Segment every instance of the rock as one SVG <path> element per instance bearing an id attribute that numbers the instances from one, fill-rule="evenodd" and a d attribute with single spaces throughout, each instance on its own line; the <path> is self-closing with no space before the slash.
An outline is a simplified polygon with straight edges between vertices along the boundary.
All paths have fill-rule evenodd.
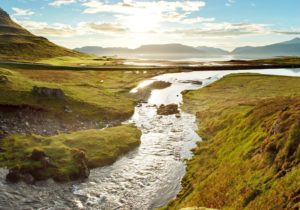
<path id="1" fill-rule="evenodd" d="M 50 158 L 48 157 L 44 157 L 40 159 L 41 165 L 42 163 L 43 168 L 46 168 L 50 166 L 54 166 L 53 165 L 51 162 Z"/>
<path id="2" fill-rule="evenodd" d="M 7 77 L 3 75 L 1 75 L 0 78 L 0 84 L 7 84 L 9 81 Z"/>
<path id="3" fill-rule="evenodd" d="M 32 152 L 31 156 L 30 157 L 31 160 L 40 161 L 45 158 L 46 158 L 46 155 L 44 151 L 36 149 L 35 148 Z"/>
<path id="4" fill-rule="evenodd" d="M 30 174 L 24 174 L 22 178 L 23 181 L 27 184 L 34 184 L 35 180 L 35 178 Z"/>
<path id="5" fill-rule="evenodd" d="M 69 106 L 65 105 L 67 106 L 64 106 L 64 111 L 67 113 L 72 113 L 72 111 Z"/>
<path id="6" fill-rule="evenodd" d="M 204 83 L 202 81 L 194 80 L 186 80 L 184 81 L 179 81 L 182 83 L 190 83 L 196 85 L 201 85 Z"/>
<path id="7" fill-rule="evenodd" d="M 65 97 L 64 92 L 60 89 L 50 88 L 44 87 L 40 87 L 34 86 L 32 90 L 32 92 L 33 94 L 45 97 L 53 97 L 57 98 L 62 99 Z"/>
<path id="8" fill-rule="evenodd" d="M 170 104 L 168 105 L 161 105 L 157 110 L 157 114 L 160 115 L 169 115 L 178 114 L 180 113 L 178 107 L 178 105 L 176 104 Z"/>
<path id="9" fill-rule="evenodd" d="M 8 174 L 6 176 L 6 180 L 10 182 L 15 183 L 19 182 L 21 180 L 22 176 L 20 172 L 20 169 L 16 167 L 11 169 L 10 169 Z"/>
<path id="10" fill-rule="evenodd" d="M 86 155 L 83 151 L 74 149 L 73 151 L 72 149 L 73 154 L 73 158 L 75 161 L 79 170 L 75 175 L 74 173 L 72 178 L 75 179 L 81 178 L 84 179 L 89 177 L 90 173 L 90 171 L 87 165 L 87 160 Z"/>

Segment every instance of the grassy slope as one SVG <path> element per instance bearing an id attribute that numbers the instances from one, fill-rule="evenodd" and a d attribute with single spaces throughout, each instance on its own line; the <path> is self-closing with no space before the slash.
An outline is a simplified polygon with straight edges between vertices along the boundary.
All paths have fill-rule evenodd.
<path id="1" fill-rule="evenodd" d="M 62 56 L 71 56 L 75 57 L 79 56 L 83 56 L 83 54 L 59 46 L 49 41 L 45 38 L 34 35 L 14 22 L 7 13 L 0 8 L 0 60 L 27 61 L 36 61 L 42 59 L 57 57 Z"/>
<path id="2" fill-rule="evenodd" d="M 40 163 L 29 159 L 32 151 L 35 150 L 44 151 L 54 165 L 54 167 L 50 167 L 46 169 L 42 169 L 42 175 L 40 175 L 39 179 L 46 179 L 52 177 L 61 181 L 73 180 L 74 174 L 78 174 L 79 166 L 73 156 L 78 151 L 82 151 L 85 153 L 88 163 L 88 168 L 93 168 L 103 166 L 111 163 L 115 161 L 117 157 L 126 152 L 139 145 L 141 133 L 137 128 L 131 125 L 124 125 L 116 127 L 99 130 L 90 130 L 75 132 L 71 134 L 65 134 L 49 137 L 35 136 L 37 135 L 29 136 L 15 135 L 7 137 L 1 141 L 1 148 L 4 152 L 0 152 L 0 167 L 6 166 L 10 168 L 17 166 L 21 168 L 32 169 L 36 170 L 41 167 Z"/>
<path id="3" fill-rule="evenodd" d="M 69 113 L 68 116 L 77 115 L 87 118 L 92 118 L 98 120 L 110 120 L 130 117 L 134 110 L 136 98 L 129 93 L 130 89 L 134 87 L 139 81 L 157 74 L 154 70 L 145 74 L 137 74 L 134 72 L 128 72 L 116 71 L 112 72 L 90 71 L 60 71 L 46 70 L 40 71 L 32 70 L 14 70 L 0 69 L 0 75 L 6 75 L 10 81 L 7 85 L 0 85 L 0 104 L 5 104 L 14 105 L 25 104 L 43 108 L 58 114 L 64 114 L 63 106 L 68 104 L 74 113 Z M 61 88 L 67 96 L 65 100 L 47 99 L 38 97 L 31 94 L 31 90 L 34 85 L 55 88 Z"/>
<path id="4" fill-rule="evenodd" d="M 249 74 L 245 75 L 230 75 L 205 88 L 195 91 L 189 91 L 184 94 L 184 110 L 196 113 L 199 123 L 199 132 L 205 139 L 195 150 L 195 155 L 188 165 L 187 173 L 183 181 L 183 189 L 176 200 L 169 205 L 168 209 L 179 209 L 185 207 L 200 206 L 222 209 L 293 209 L 293 206 L 299 205 L 300 161 L 300 107 L 300 78 L 254 75 Z"/>
<path id="5" fill-rule="evenodd" d="M 120 61 L 120 59 L 113 58 L 107 57 L 86 56 L 74 57 L 66 56 L 62 56 L 64 57 L 58 57 L 47 59 L 39 60 L 38 63 L 45 64 L 47 64 L 59 66 L 91 66 L 93 67 L 110 65 L 109 66 L 117 65 Z"/>
<path id="6" fill-rule="evenodd" d="M 70 123 L 79 117 L 84 119 L 102 121 L 123 120 L 127 119 L 133 114 L 134 108 L 138 99 L 133 95 L 129 93 L 130 89 L 136 86 L 142 80 L 154 76 L 160 72 L 154 71 L 139 74 L 135 71 L 122 72 L 122 71 L 105 72 L 97 71 L 86 71 L 22 70 L 11 70 L 1 68 L 0 75 L 6 76 L 9 80 L 9 84 L 0 84 L 0 105 L 27 105 L 45 110 L 49 113 L 59 117 Z M 15 135 L 6 137 L 2 142 L 1 148 L 5 151 L 1 154 L 0 165 L 9 167 L 18 166 L 25 166 L 25 168 L 35 168 L 37 165 L 28 159 L 28 155 L 36 148 L 43 150 L 50 156 L 59 170 L 49 171 L 44 171 L 42 177 L 48 178 L 55 177 L 58 171 L 64 180 L 72 179 L 72 173 L 78 171 L 78 167 L 72 159 L 72 149 L 77 149 L 85 151 L 88 159 L 88 163 L 90 168 L 101 166 L 114 161 L 116 157 L 139 143 L 140 131 L 132 126 L 121 126 L 103 131 L 95 130 L 89 130 L 49 137 L 43 137 L 34 135 L 28 136 Z M 62 99 L 48 98 L 36 96 L 31 94 L 31 90 L 34 85 L 55 88 L 60 88 L 65 92 L 66 98 Z M 65 113 L 63 106 L 68 105 L 73 113 Z"/>

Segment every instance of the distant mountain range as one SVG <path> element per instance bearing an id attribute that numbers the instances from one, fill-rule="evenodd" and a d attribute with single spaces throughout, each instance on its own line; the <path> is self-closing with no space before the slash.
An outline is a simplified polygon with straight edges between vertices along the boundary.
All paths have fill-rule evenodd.
<path id="1" fill-rule="evenodd" d="M 249 47 L 251 46 L 237 48 L 231 53 L 234 54 L 253 55 L 259 55 L 278 56 L 300 56 L 300 38 L 295 38 L 295 39 L 288 41 L 274 44 L 260 47 Z"/>
<path id="2" fill-rule="evenodd" d="M 0 59 L 5 60 L 28 60 L 32 61 L 37 60 L 49 58 L 63 56 L 74 56 L 82 54 L 59 46 L 49 41 L 43 37 L 36 36 L 31 33 L 13 21 L 10 17 L 5 11 L 0 8 Z"/>
<path id="3" fill-rule="evenodd" d="M 110 56 L 115 55 L 119 56 L 134 55 L 173 55 L 187 55 L 200 57 L 219 56 L 226 56 L 231 55 L 234 57 L 254 57 L 252 56 L 261 57 L 288 56 L 300 56 L 300 38 L 295 38 L 295 39 L 288 41 L 270 45 L 258 47 L 249 47 L 251 46 L 241 47 L 237 48 L 231 52 L 219 48 L 207 47 L 205 46 L 193 47 L 180 44 L 172 44 L 150 45 L 144 45 L 140 47 L 135 49 L 123 48 L 106 48 L 93 46 L 78 48 L 75 49 L 76 51 L 85 53 L 98 55 L 101 56 L 106 55 Z"/>

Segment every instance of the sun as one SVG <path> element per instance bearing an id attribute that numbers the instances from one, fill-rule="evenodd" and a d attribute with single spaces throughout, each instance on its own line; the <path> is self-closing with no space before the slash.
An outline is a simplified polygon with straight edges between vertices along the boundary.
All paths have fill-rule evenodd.
<path id="1" fill-rule="evenodd" d="M 136 11 L 135 13 L 125 17 L 125 21 L 124 23 L 128 29 L 129 29 L 133 32 L 142 33 L 148 32 L 155 29 L 160 21 L 160 16 L 154 11 Z"/>

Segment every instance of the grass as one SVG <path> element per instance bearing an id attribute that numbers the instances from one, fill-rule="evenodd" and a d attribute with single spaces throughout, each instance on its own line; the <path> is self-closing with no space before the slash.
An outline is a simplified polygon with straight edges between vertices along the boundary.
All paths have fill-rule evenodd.
<path id="1" fill-rule="evenodd" d="M 55 66 L 90 66 L 95 67 L 100 66 L 104 66 L 108 65 L 111 66 L 119 64 L 120 60 L 120 59 L 113 58 L 104 56 L 103 57 L 87 56 L 76 56 L 78 57 L 70 56 L 64 56 L 60 57 L 57 57 L 48 59 L 44 59 L 37 62 L 37 63 L 54 65 Z"/>
<path id="2" fill-rule="evenodd" d="M 28 106 L 43 111 L 46 115 L 47 120 L 59 118 L 61 123 L 71 125 L 82 122 L 87 122 L 96 121 L 102 124 L 118 122 L 126 120 L 132 116 L 136 104 L 139 99 L 137 95 L 129 93 L 139 82 L 145 79 L 156 75 L 163 72 L 159 71 L 96 71 L 72 71 L 62 68 L 58 70 L 41 70 L 19 69 L 15 67 L 13 68 L 0 68 L 0 75 L 6 76 L 10 82 L 4 84 L 0 84 L 0 106 L 10 105 L 16 107 Z M 78 157 L 82 157 L 86 156 L 88 168 L 94 168 L 109 164 L 115 161 L 117 157 L 133 148 L 139 144 L 141 132 L 133 126 L 124 125 L 103 130 L 83 130 L 68 134 L 61 134 L 54 136 L 43 137 L 36 135 L 7 135 L 1 141 L 0 166 L 6 166 L 9 168 L 17 168 L 27 172 L 28 171 L 38 180 L 53 178 L 58 181 L 66 181 L 78 178 L 83 166 L 81 161 L 78 162 Z M 59 88 L 64 92 L 65 98 L 61 99 L 34 95 L 31 91 L 34 86 L 54 88 Z M 50 158 L 54 166 L 46 169 L 42 167 L 40 162 L 32 161 L 29 157 L 33 150 L 44 151 Z M 67 105 L 73 112 L 65 112 L 64 107 Z M 3 133 L 0 129 L 1 138 L 3 138 Z"/>
<path id="3" fill-rule="evenodd" d="M 297 205 L 297 196 L 299 196 L 300 170 L 299 164 L 300 160 L 299 132 L 300 128 L 300 78 L 283 77 L 252 74 L 235 74 L 226 77 L 200 90 L 184 92 L 184 109 L 189 112 L 196 113 L 199 125 L 199 134 L 204 137 L 204 141 L 199 143 L 194 151 L 195 155 L 192 160 L 188 161 L 187 173 L 183 180 L 183 188 L 176 200 L 170 203 L 166 209 L 180 209 L 185 207 L 202 206 L 219 209 L 293 209 Z"/>
<path id="4" fill-rule="evenodd" d="M 128 92 L 142 80 L 158 73 L 154 71 L 138 74 L 134 71 L 125 72 L 123 71 L 103 72 L 99 71 L 71 71 L 49 70 L 16 70 L 0 69 L 0 75 L 6 75 L 10 82 L 5 85 L 0 85 L 0 104 L 17 105 L 24 104 L 45 109 L 52 113 L 65 115 L 63 108 L 66 104 L 74 111 L 66 115 L 71 118 L 79 115 L 84 118 L 88 118 L 100 120 L 112 120 L 120 118 L 129 118 L 133 112 L 137 100 L 134 95 Z M 32 86 L 43 86 L 53 88 L 59 88 L 63 90 L 66 96 L 65 100 L 60 100 L 49 98 L 43 98 L 31 94 Z"/>
<path id="5" fill-rule="evenodd" d="M 76 161 L 73 155 L 79 152 L 77 151 L 84 152 L 87 160 L 87 164 L 89 168 L 104 166 L 113 162 L 121 155 L 127 152 L 140 144 L 140 140 L 141 132 L 135 127 L 131 125 L 124 125 L 116 127 L 99 130 L 92 130 L 80 131 L 69 134 L 65 134 L 49 137 L 45 137 L 33 135 L 31 136 L 15 135 L 4 138 L 1 142 L 1 148 L 4 152 L 0 152 L 0 167 L 8 166 L 9 168 L 18 167 L 24 170 L 29 170 L 33 171 L 39 180 L 44 179 L 53 178 L 58 181 L 65 181 L 72 180 L 80 170 L 80 166 Z M 41 163 L 37 161 L 34 161 L 29 158 L 33 150 L 43 151 L 50 159 L 54 167 L 42 168 Z"/>

